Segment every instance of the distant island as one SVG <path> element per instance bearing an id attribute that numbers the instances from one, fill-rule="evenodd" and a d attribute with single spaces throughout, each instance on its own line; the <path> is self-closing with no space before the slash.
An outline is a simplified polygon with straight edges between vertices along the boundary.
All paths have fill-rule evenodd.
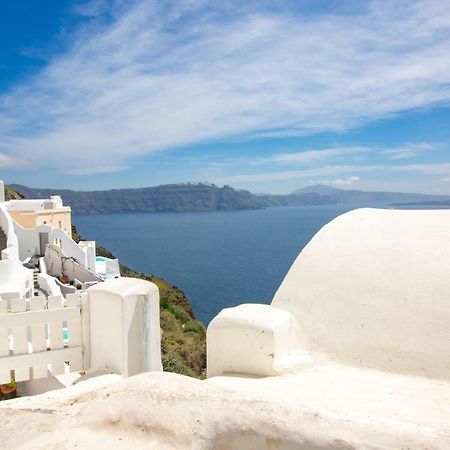
<path id="1" fill-rule="evenodd" d="M 389 192 L 376 192 L 340 189 L 324 185 L 308 186 L 285 195 L 255 194 L 245 190 L 238 190 L 226 185 L 222 187 L 207 183 L 183 183 L 131 189 L 116 189 L 100 191 L 77 191 L 64 189 L 38 188 L 32 188 L 12 183 L 11 187 L 26 198 L 47 198 L 52 195 L 60 195 L 66 204 L 70 204 L 74 213 L 83 214 L 125 213 L 136 212 L 188 212 L 221 211 L 259 209 L 275 206 L 289 206 L 343 204 L 367 205 L 380 204 L 427 204 L 431 206 L 441 203 L 450 205 L 450 196 Z"/>
<path id="2" fill-rule="evenodd" d="M 450 208 L 450 199 L 445 199 L 443 200 L 419 201 L 410 202 L 404 203 L 395 203 L 394 206 L 414 206 L 429 207 L 446 208 Z"/>

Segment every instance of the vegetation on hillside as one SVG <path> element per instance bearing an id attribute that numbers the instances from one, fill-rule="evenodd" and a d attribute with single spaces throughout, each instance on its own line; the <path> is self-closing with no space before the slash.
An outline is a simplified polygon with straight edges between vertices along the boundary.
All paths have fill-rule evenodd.
<path id="1" fill-rule="evenodd" d="M 165 371 L 173 372 L 193 377 L 201 378 L 205 377 L 206 361 L 206 333 L 204 325 L 196 319 L 185 295 L 181 290 L 159 277 L 147 274 L 139 273 L 125 266 L 120 266 L 122 276 L 143 279 L 158 285 L 160 295 L 160 322 L 162 333 L 161 341 L 162 363 Z M 109 258 L 116 258 L 113 254 L 101 246 L 97 246 L 97 255 Z M 72 235 L 74 240 L 79 241 L 80 237 L 73 226 Z"/>
<path id="2" fill-rule="evenodd" d="M 6 201 L 13 200 L 19 200 L 24 198 L 25 197 L 18 192 L 8 186 L 5 186 L 5 199 Z"/>

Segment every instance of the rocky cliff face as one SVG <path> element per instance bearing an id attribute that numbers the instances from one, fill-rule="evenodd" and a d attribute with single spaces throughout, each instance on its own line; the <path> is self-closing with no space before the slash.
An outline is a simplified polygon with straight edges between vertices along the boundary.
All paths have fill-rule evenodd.
<path id="1" fill-rule="evenodd" d="M 189 212 L 252 209 L 261 209 L 264 205 L 260 200 L 248 191 L 237 190 L 227 186 L 221 188 L 215 185 L 199 183 L 200 184 L 175 184 L 136 189 L 118 189 L 103 191 L 76 191 L 60 189 L 36 189 L 18 185 L 13 186 L 15 190 L 19 192 L 27 198 L 47 198 L 51 195 L 60 195 L 66 205 L 70 205 L 75 213 L 115 213 L 138 212 Z"/>

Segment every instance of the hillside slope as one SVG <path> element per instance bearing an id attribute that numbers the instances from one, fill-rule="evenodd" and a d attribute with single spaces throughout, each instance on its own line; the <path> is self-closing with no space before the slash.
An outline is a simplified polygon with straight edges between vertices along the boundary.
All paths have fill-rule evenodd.
<path id="1" fill-rule="evenodd" d="M 5 199 L 6 201 L 13 200 L 19 200 L 24 198 L 24 196 L 12 188 L 8 186 L 5 186 Z"/>

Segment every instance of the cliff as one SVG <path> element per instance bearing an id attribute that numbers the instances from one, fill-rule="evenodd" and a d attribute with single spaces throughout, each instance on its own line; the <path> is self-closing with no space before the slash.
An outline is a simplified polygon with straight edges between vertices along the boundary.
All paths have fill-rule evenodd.
<path id="1" fill-rule="evenodd" d="M 77 191 L 62 189 L 37 189 L 19 185 L 11 185 L 15 190 L 27 198 L 47 198 L 53 195 L 60 195 L 65 203 L 71 206 L 73 212 L 82 214 L 99 213 L 154 212 L 188 212 L 254 209 L 259 209 L 264 206 L 257 197 L 247 191 L 234 189 L 228 186 L 221 187 L 211 184 L 200 183 L 196 184 L 189 183 L 187 184 L 174 184 L 136 189 L 117 189 L 102 191 Z"/>
<path id="2" fill-rule="evenodd" d="M 274 206 L 294 206 L 339 204 L 360 205 L 389 204 L 409 202 L 438 201 L 449 200 L 450 196 L 389 192 L 380 192 L 340 189 L 323 185 L 309 186 L 287 195 L 255 194 L 245 190 L 238 190 L 228 186 L 219 187 L 213 184 L 197 183 L 165 185 L 135 189 L 117 189 L 101 191 L 77 191 L 61 189 L 39 189 L 18 185 L 10 185 L 18 192 L 26 198 L 47 198 L 52 195 L 60 195 L 65 203 L 71 206 L 74 213 L 88 214 L 147 212 L 187 212 L 220 211 L 259 209 Z"/>

